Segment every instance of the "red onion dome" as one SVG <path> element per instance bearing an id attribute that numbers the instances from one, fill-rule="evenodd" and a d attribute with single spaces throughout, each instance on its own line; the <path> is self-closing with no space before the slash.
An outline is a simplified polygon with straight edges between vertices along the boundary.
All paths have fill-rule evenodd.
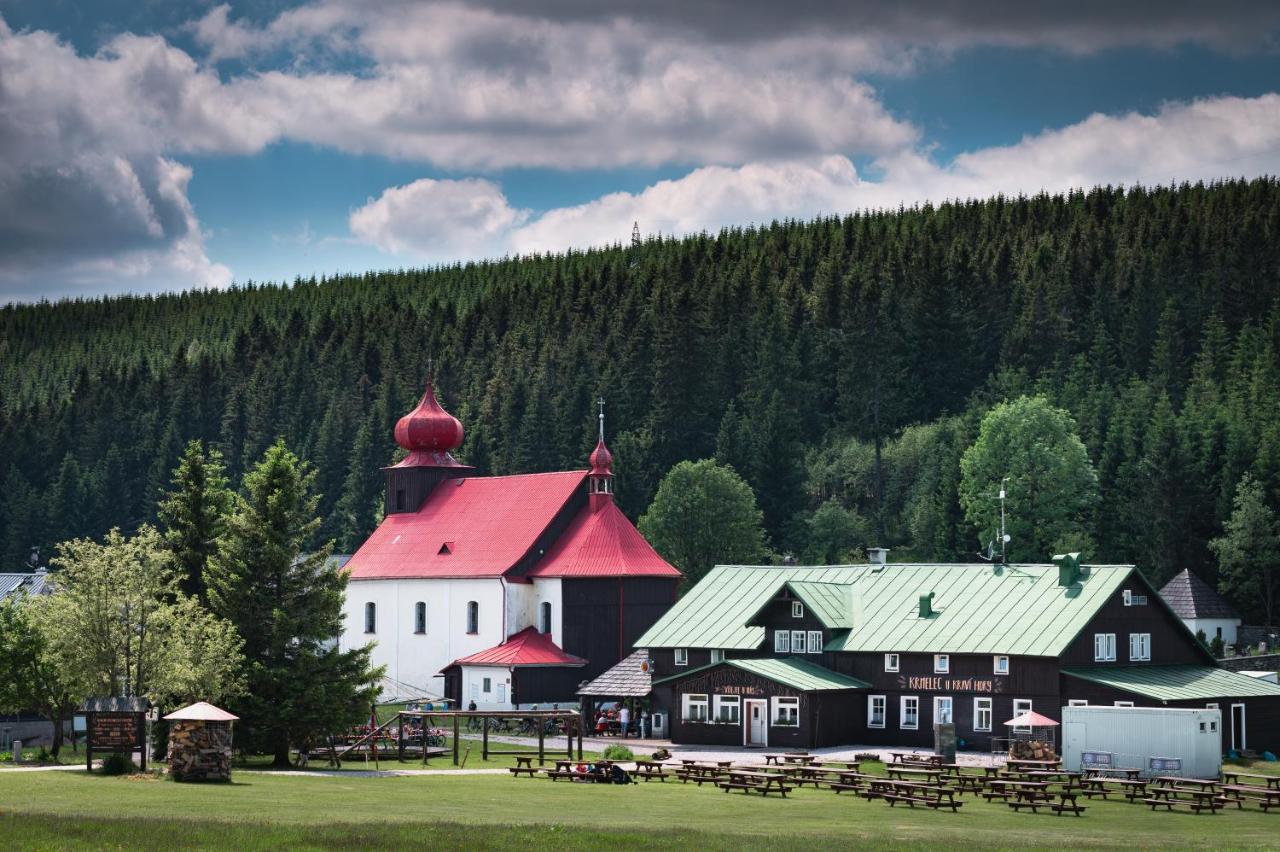
<path id="1" fill-rule="evenodd" d="M 603 476 L 612 476 L 611 469 L 612 455 L 602 438 L 588 458 L 591 466 L 590 471 L 590 475 Z"/>
<path id="2" fill-rule="evenodd" d="M 460 446 L 464 437 L 464 430 L 461 422 L 443 409 L 435 398 L 432 387 L 429 383 L 417 407 L 398 421 L 394 431 L 396 442 L 403 448 L 411 453 L 446 454 Z"/>

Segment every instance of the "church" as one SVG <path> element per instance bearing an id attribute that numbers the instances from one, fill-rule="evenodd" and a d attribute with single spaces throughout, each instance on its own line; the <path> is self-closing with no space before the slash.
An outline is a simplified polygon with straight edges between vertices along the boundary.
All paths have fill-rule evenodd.
<path id="1" fill-rule="evenodd" d="M 485 477 L 452 457 L 464 440 L 463 424 L 440 406 L 429 381 L 419 405 L 395 424 L 395 440 L 408 453 L 400 463 L 385 469 L 385 518 L 344 566 L 349 575 L 340 645 L 346 649 L 374 643 L 372 662 L 388 669 L 382 693 L 408 697 L 448 697 L 464 708 L 473 700 L 479 709 L 510 709 L 575 701 L 577 685 L 604 672 L 631 652 L 633 643 L 673 605 L 682 574 L 658 555 L 615 504 L 611 454 L 605 443 L 603 409 L 598 440 L 586 470 Z"/>

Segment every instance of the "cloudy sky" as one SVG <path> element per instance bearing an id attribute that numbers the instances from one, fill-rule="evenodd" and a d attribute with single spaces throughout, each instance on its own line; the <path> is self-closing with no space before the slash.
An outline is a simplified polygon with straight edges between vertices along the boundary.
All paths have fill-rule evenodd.
<path id="1" fill-rule="evenodd" d="M 1280 173 L 1280 3 L 1188 0 L 1039 2 L 1035 0 L 898 0 L 894 3 L 726 0 L 492 0 L 462 4 L 379 0 L 192 2 L 169 0 L 0 0 L 0 302 L 225 286 L 232 282 L 406 266 L 627 241 L 634 220 L 645 233 L 679 234 L 737 224 L 937 200 L 1111 183 L 1134 184 Z"/>

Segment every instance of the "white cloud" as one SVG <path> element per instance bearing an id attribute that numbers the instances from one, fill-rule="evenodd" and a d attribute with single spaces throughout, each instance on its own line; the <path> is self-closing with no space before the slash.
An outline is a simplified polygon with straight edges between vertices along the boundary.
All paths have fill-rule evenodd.
<path id="1" fill-rule="evenodd" d="M 748 164 L 740 167 L 703 166 L 678 179 L 659 182 L 637 193 L 614 192 L 581 205 L 550 210 L 523 224 L 514 223 L 500 233 L 490 229 L 484 234 L 493 255 L 551 251 L 624 242 L 636 220 L 646 232 L 679 235 L 791 217 L 800 218 L 920 202 L 1061 191 L 1101 184 L 1165 184 L 1176 181 L 1265 174 L 1280 172 L 1280 95 L 1272 94 L 1250 99 L 1226 97 L 1165 105 L 1157 114 L 1094 115 L 1077 124 L 1027 137 L 1016 145 L 989 148 L 962 155 L 942 166 L 917 150 L 905 150 L 877 160 L 877 179 L 861 178 L 851 161 L 842 155 Z M 476 255 L 445 251 L 446 238 L 433 229 L 431 246 L 418 246 L 420 253 L 442 260 Z M 397 251 L 415 250 L 411 229 L 402 233 Z M 407 193 L 402 215 L 412 215 L 413 198 Z M 449 227 L 447 218 L 433 227 Z"/>
<path id="2" fill-rule="evenodd" d="M 409 254 L 427 258 L 491 255 L 501 251 L 502 240 L 528 217 L 527 211 L 511 208 L 498 186 L 486 179 L 440 180 L 421 179 L 404 186 L 390 188 L 350 214 L 349 224 L 356 238 L 393 254 Z"/>

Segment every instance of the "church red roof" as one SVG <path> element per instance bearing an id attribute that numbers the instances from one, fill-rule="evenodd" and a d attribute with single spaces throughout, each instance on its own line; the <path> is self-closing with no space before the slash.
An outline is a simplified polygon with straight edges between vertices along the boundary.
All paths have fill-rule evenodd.
<path id="1" fill-rule="evenodd" d="M 444 481 L 435 487 L 417 512 L 388 514 L 346 565 L 352 579 L 378 579 L 499 577 L 516 565 L 575 494 L 585 489 L 586 471 L 563 472 L 492 477 L 470 477 Z"/>
<path id="2" fill-rule="evenodd" d="M 662 559 L 610 499 L 595 510 L 589 505 L 580 510 L 569 526 L 527 576 L 541 577 L 660 576 L 681 577 L 678 570 Z"/>
<path id="3" fill-rule="evenodd" d="M 550 635 L 540 633 L 531 626 L 509 637 L 505 643 L 456 660 L 452 665 L 533 666 L 584 666 L 587 661 L 564 651 L 553 642 Z"/>

